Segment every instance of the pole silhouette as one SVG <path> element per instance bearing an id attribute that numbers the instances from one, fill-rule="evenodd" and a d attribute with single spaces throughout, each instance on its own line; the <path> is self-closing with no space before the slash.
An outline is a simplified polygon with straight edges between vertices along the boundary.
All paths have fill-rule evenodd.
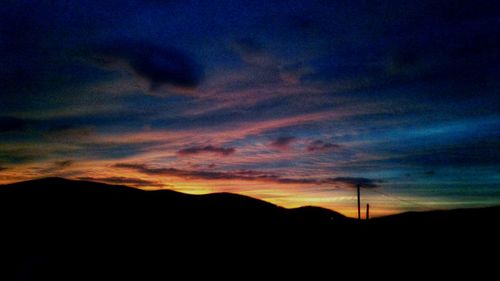
<path id="1" fill-rule="evenodd" d="M 369 206 L 370 208 L 369 204 L 367 204 L 366 209 L 366 220 L 369 220 Z"/>
<path id="2" fill-rule="evenodd" d="M 360 206 L 360 186 L 358 183 L 357 188 L 357 199 L 358 215 L 358 220 L 361 220 L 361 216 L 360 211 L 361 211 Z"/>

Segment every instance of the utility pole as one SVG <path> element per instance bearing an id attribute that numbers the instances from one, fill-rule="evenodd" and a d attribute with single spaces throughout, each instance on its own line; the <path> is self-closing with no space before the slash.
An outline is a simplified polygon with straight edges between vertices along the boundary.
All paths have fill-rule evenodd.
<path id="1" fill-rule="evenodd" d="M 369 207 L 370 207 L 368 203 L 366 206 L 366 220 L 369 220 Z"/>
<path id="2" fill-rule="evenodd" d="M 361 185 L 357 184 L 357 199 L 358 215 L 358 221 L 362 220 L 361 219 L 361 217 L 360 210 L 361 212 L 360 205 L 360 186 Z"/>

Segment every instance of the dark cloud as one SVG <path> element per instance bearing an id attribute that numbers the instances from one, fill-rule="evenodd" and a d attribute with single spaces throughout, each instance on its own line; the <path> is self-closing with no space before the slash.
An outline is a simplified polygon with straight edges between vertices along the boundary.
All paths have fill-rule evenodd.
<path id="1" fill-rule="evenodd" d="M 374 180 L 366 178 L 358 177 L 335 177 L 337 178 L 332 178 L 331 181 L 336 182 L 340 182 L 348 184 L 354 187 L 359 184 L 361 187 L 368 188 L 372 188 L 379 187 L 379 183 L 383 182 L 379 180 Z"/>
<path id="2" fill-rule="evenodd" d="M 119 184 L 130 185 L 138 187 L 162 187 L 169 186 L 171 185 L 167 185 L 157 182 L 138 178 L 122 177 L 79 177 L 76 179 L 87 181 L 92 181 L 103 182 L 113 184 Z"/>
<path id="3" fill-rule="evenodd" d="M 54 166 L 61 168 L 65 168 L 73 165 L 76 162 L 73 160 L 64 160 L 60 161 L 56 161 L 52 164 L 54 164 Z"/>
<path id="4" fill-rule="evenodd" d="M 45 140 L 76 140 L 74 139 L 81 140 L 93 136 L 96 134 L 94 125 L 85 125 L 85 120 L 77 120 L 77 118 L 72 119 L 57 118 L 39 119 L 33 118 L 0 117 L 0 133 L 3 133 L 12 137 L 18 136 L 27 138 L 32 137 L 40 138 L 41 136 Z"/>
<path id="5" fill-rule="evenodd" d="M 21 131 L 27 128 L 27 123 L 25 120 L 17 118 L 9 117 L 0 117 L 0 133 Z"/>
<path id="6" fill-rule="evenodd" d="M 354 187 L 358 184 L 365 188 L 372 188 L 379 187 L 379 181 L 358 177 L 339 177 L 322 179 L 308 178 L 286 178 L 270 173 L 252 170 L 243 170 L 224 172 L 203 171 L 197 170 L 184 170 L 173 168 L 158 168 L 150 167 L 144 164 L 124 163 L 118 163 L 114 165 L 115 168 L 128 169 L 134 170 L 145 174 L 152 175 L 173 176 L 188 179 L 219 180 L 239 180 L 256 181 L 254 180 L 266 181 L 285 184 L 303 184 L 326 185 L 344 184 L 350 187 Z"/>
<path id="7" fill-rule="evenodd" d="M 315 152 L 317 151 L 322 152 L 336 150 L 342 147 L 340 146 L 342 145 L 331 143 L 325 142 L 321 140 L 316 140 L 312 142 L 307 146 L 307 151 L 311 152 Z"/>
<path id="8" fill-rule="evenodd" d="M 292 142 L 296 140 L 296 137 L 290 136 L 282 136 L 278 138 L 271 142 L 271 146 L 272 146 L 279 149 L 287 149 Z"/>
<path id="9" fill-rule="evenodd" d="M 227 156 L 232 154 L 235 153 L 236 149 L 231 147 L 230 148 L 218 147 L 210 145 L 206 146 L 200 147 L 191 147 L 180 150 L 177 153 L 182 156 L 192 155 L 196 154 L 207 153 L 213 153 L 218 154 L 223 156 Z"/>
<path id="10" fill-rule="evenodd" d="M 152 175 L 157 175 L 174 176 L 189 179 L 221 180 L 224 179 L 245 179 L 249 180 L 264 179 L 269 177 L 269 175 L 265 173 L 255 172 L 242 171 L 232 172 L 223 172 L 201 171 L 196 171 L 184 170 L 173 168 L 155 168 L 142 164 L 137 164 L 119 163 L 114 165 L 115 168 L 119 168 L 130 169 L 135 170 L 142 173 Z"/>
<path id="11" fill-rule="evenodd" d="M 84 151 L 85 155 L 88 156 L 98 157 L 102 159 L 117 159 L 139 154 L 149 151 L 154 146 L 158 144 L 157 142 L 144 140 L 143 142 L 133 143 L 135 142 L 128 143 L 108 141 L 92 141 L 86 142 L 81 145 L 82 151 Z"/>
<path id="12" fill-rule="evenodd" d="M 50 128 L 46 131 L 44 135 L 47 139 L 51 140 L 64 141 L 83 140 L 95 135 L 96 134 L 95 127 L 91 126 L 77 125 L 62 125 L 56 126 Z"/>
<path id="13" fill-rule="evenodd" d="M 0 167 L 0 172 L 3 171 L 7 170 L 9 168 L 1 166 Z"/>
<path id="14" fill-rule="evenodd" d="M 132 42 L 126 41 L 124 42 L 115 42 L 96 48 L 96 53 L 93 59 L 105 66 L 114 64 L 118 62 L 124 62 L 139 76 L 148 80 L 150 84 L 150 90 L 154 91 L 163 85 L 167 85 L 184 89 L 193 89 L 197 87 L 202 80 L 203 72 L 200 66 L 184 53 L 176 49 L 158 46 L 144 42 Z"/>
<path id="15" fill-rule="evenodd" d="M 426 171 L 424 174 L 428 176 L 433 176 L 437 173 L 433 170 L 428 170 L 430 171 Z"/>

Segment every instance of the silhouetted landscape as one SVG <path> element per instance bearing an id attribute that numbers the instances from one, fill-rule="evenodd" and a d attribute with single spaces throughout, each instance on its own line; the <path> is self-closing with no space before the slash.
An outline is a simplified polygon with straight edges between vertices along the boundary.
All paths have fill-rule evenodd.
<path id="1" fill-rule="evenodd" d="M 131 187 L 57 178 L 45 178 L 0 186 L 0 210 L 2 225 L 1 237 L 5 247 L 3 252 L 11 266 L 32 277 L 19 280 L 38 280 L 42 278 L 62 280 L 71 276 L 71 280 L 108 278 L 117 279 L 134 276 L 139 280 L 147 279 L 148 274 L 160 276 L 183 272 L 178 266 L 187 264 L 191 266 L 226 271 L 217 266 L 238 268 L 258 257 L 253 263 L 260 266 L 253 272 L 259 272 L 275 264 L 295 262 L 303 265 L 315 261 L 326 251 L 350 258 L 357 256 L 356 252 L 382 250 L 397 253 L 406 259 L 415 259 L 414 251 L 421 253 L 432 249 L 437 254 L 448 255 L 455 250 L 473 249 L 498 235 L 497 225 L 500 208 L 466 209 L 446 211 L 414 212 L 358 221 L 327 209 L 315 207 L 288 209 L 245 196 L 227 193 L 200 195 L 190 195 L 169 190 L 145 191 Z"/>
<path id="2" fill-rule="evenodd" d="M 67 280 L 228 280 L 285 281 L 381 279 L 454 280 L 459 278 L 483 281 L 495 278 L 500 239 L 500 0 L 148 0 L 2 0 L 0 6 L 0 281 Z"/>

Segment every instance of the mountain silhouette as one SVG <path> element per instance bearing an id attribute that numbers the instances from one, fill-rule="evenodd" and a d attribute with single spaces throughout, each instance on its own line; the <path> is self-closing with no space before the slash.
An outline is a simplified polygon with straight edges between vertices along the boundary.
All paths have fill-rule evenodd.
<path id="1" fill-rule="evenodd" d="M 318 207 L 311 207 L 292 209 L 286 209 L 267 202 L 246 196 L 228 193 L 217 193 L 202 195 L 192 195 L 170 190 L 147 191 L 120 185 L 111 185 L 87 181 L 79 181 L 60 178 L 45 178 L 0 186 L 0 201 L 3 207 L 11 206 L 17 209 L 16 216 L 23 216 L 27 219 L 50 214 L 50 220 L 64 219 L 69 214 L 89 218 L 94 215 L 93 219 L 97 222 L 104 216 L 111 214 L 119 216 L 127 214 L 133 217 L 143 216 L 140 220 L 145 220 L 154 217 L 164 222 L 171 220 L 179 221 L 194 220 L 201 223 L 209 221 L 215 223 L 247 224 L 284 223 L 292 224 L 296 222 L 305 222 L 304 218 L 310 218 L 317 222 L 346 221 L 351 220 L 336 212 Z"/>
<path id="2" fill-rule="evenodd" d="M 1 280 L 124 280 L 158 280 L 158 276 L 170 276 L 181 274 L 186 278 L 195 277 L 197 271 L 185 270 L 185 267 L 203 269 L 203 277 L 233 278 L 228 268 L 248 273 L 250 265 L 253 272 L 279 272 L 279 264 L 300 268 L 309 265 L 330 264 L 332 258 L 339 260 L 359 259 L 359 253 L 390 253 L 395 257 L 415 258 L 414 253 L 423 253 L 436 249 L 451 254 L 457 249 L 475 249 L 484 243 L 491 244 L 499 234 L 496 223 L 500 214 L 500 207 L 443 211 L 404 213 L 360 222 L 327 209 L 311 206 L 289 209 L 246 196 L 228 193 L 218 193 L 203 195 L 191 195 L 170 190 L 146 191 L 125 186 L 54 178 L 45 178 L 0 186 L 0 208 L 2 257 L 7 267 L 19 269 Z M 327 254 L 329 259 L 319 258 Z"/>

